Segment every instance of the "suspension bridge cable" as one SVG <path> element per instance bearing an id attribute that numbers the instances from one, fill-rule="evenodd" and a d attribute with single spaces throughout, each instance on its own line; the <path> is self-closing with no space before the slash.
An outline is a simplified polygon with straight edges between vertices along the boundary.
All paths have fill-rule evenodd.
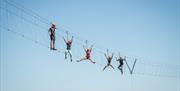
<path id="1" fill-rule="evenodd" d="M 46 29 L 46 28 L 31 21 L 21 16 L 20 16 L 13 12 L 0 6 L 0 9 L 5 10 L 5 11 L 10 13 L 21 19 L 22 19 L 27 22 L 32 24 L 40 28 Z M 62 36 L 58 34 L 58 36 L 61 36 L 62 38 Z M 96 63 L 98 64 L 96 65 L 102 65 L 100 64 Z M 46 30 L 42 30 L 40 31 L 44 31 Z M 25 35 L 20 35 L 23 36 Z M 80 42 L 79 44 L 81 44 Z M 39 31 L 39 30 L 38 29 L 38 31 Z M 82 45 L 83 45 L 83 44 L 82 43 Z"/>
<path id="2" fill-rule="evenodd" d="M 23 38 L 33 42 L 36 44 L 40 45 L 41 46 L 49 49 L 49 46 L 47 46 L 39 41 L 33 39 L 29 37 L 28 37 L 21 33 L 5 27 L 4 28 L 1 24 L 0 26 L 1 30 L 0 31 L 4 30 L 12 33 Z M 173 78 L 177 78 L 177 76 L 168 75 L 154 74 L 150 73 L 136 72 L 136 71 L 132 74 L 138 75 L 151 76 L 158 77 L 162 77 Z M 63 52 L 58 50 L 57 52 L 60 53 L 65 53 Z M 98 64 L 96 65 L 102 66 L 104 65 Z"/>
<path id="3" fill-rule="evenodd" d="M 33 17 L 35 17 L 42 22 L 49 25 L 51 21 L 50 21 L 47 19 L 41 16 L 35 12 L 31 10 L 16 2 L 12 0 L 4 0 L 6 3 L 16 8 L 29 15 Z M 77 36 L 76 34 L 69 32 L 69 30 L 68 30 L 62 26 L 60 26 L 60 27 L 64 33 L 68 31 L 72 36 L 73 34 L 75 38 L 83 43 L 84 43 L 84 40 Z M 97 49 L 98 52 L 105 53 L 104 49 L 102 49 L 102 46 L 99 46 Z M 132 57 L 128 57 L 126 58 L 130 58 Z M 94 45 L 97 46 L 97 45 L 98 44 Z M 28 11 L 30 12 L 27 12 Z"/>
<path id="4" fill-rule="evenodd" d="M 44 31 L 48 29 L 40 25 L 33 22 L 21 16 L 20 16 L 17 14 L 7 9 L 5 9 L 6 8 L 0 7 L 0 9 L 2 9 L 5 10 L 7 12 L 11 13 L 11 14 L 15 15 L 17 17 L 24 20 L 25 21 L 32 24 L 40 28 L 43 28 L 44 30 L 41 30 L 41 31 Z M 155 66 L 158 67 L 162 65 L 152 65 L 152 64 L 146 64 L 142 62 L 141 63 L 145 64 L 145 65 L 147 65 L 147 66 L 153 66 L 153 67 Z M 77 42 L 78 43 L 78 45 L 84 45 L 83 43 L 79 43 L 82 42 L 82 40 L 79 40 L 80 42 Z M 104 53 L 102 51 L 95 48 L 96 51 L 100 53 Z M 62 36 L 58 34 L 58 36 Z M 140 61 L 138 61 L 139 63 Z M 168 64 L 167 67 L 168 67 Z M 40 30 L 39 30 L 40 31 Z M 64 32 L 65 32 L 65 31 Z"/>
<path id="5" fill-rule="evenodd" d="M 48 29 L 46 27 L 44 27 L 36 23 L 35 23 L 21 16 L 20 16 L 13 12 L 9 10 L 2 7 L 0 7 L 1 9 L 5 10 L 6 12 L 8 12 L 16 16 L 17 17 L 24 20 L 25 21 L 34 25 L 40 28 L 43 28 L 44 30 L 41 30 L 41 31 L 44 31 Z M 143 64 L 147 65 L 147 66 L 153 66 L 154 67 L 156 66 L 156 67 L 162 66 L 162 65 L 153 65 L 153 64 L 146 64 L 141 61 L 138 61 L 138 62 L 141 62 Z M 100 53 L 105 53 L 103 52 L 104 51 L 98 50 L 98 48 L 95 48 L 95 50 Z M 78 45 L 85 45 L 83 43 L 79 43 L 83 41 L 79 39 L 80 42 L 75 42 L 78 43 Z M 67 30 L 64 30 L 65 33 Z M 58 36 L 62 36 L 58 34 Z M 167 67 L 168 67 L 168 64 Z M 40 31 L 40 30 L 39 30 Z"/>
<path id="6" fill-rule="evenodd" d="M 12 6 L 16 8 L 29 15 L 33 17 L 36 17 L 37 19 L 42 21 L 42 22 L 46 24 L 50 24 L 51 21 L 47 20 L 47 19 L 42 17 L 36 13 L 31 10 L 24 7 L 24 6 L 17 3 L 13 1 L 11 2 L 7 1 L 6 3 L 7 3 Z M 76 38 L 76 40 L 78 40 L 83 43 L 84 43 L 84 40 L 77 36 L 76 34 L 69 32 L 70 31 L 66 29 L 62 26 L 59 27 L 63 30 L 60 30 L 65 33 L 66 32 L 68 31 L 70 34 Z M 104 49 L 103 51 L 102 47 L 98 47 L 97 50 L 99 52 L 104 53 Z M 26 11 L 28 11 L 32 12 L 30 13 Z M 40 20 L 43 19 L 45 21 Z M 97 43 L 95 46 L 97 47 Z M 41 19 L 39 19 L 40 17 Z M 16 4 L 13 4 L 14 3 Z"/>
<path id="7" fill-rule="evenodd" d="M 10 13 L 19 18 L 24 20 L 25 21 L 38 27 L 43 29 L 45 30 L 41 30 L 41 31 L 43 31 L 48 30 L 46 28 L 40 25 L 35 23 L 32 21 L 25 18 L 24 17 L 17 14 L 7 9 L 0 6 L 0 9 L 5 10 L 5 11 Z M 77 43 L 80 45 L 84 45 L 83 42 L 82 44 L 80 38 L 79 40 L 80 42 Z M 103 53 L 103 52 L 97 49 L 95 50 L 98 52 Z M 57 34 L 57 36 L 62 37 L 60 34 Z M 38 30 L 39 32 L 40 30 Z M 64 30 L 64 32 L 65 32 L 65 31 Z M 77 39 L 77 38 L 76 37 L 76 39 Z"/>
<path id="8" fill-rule="evenodd" d="M 24 35 L 24 34 L 21 33 L 8 28 L 4 27 L 1 25 L 0 24 L 1 29 L 6 30 L 4 31 L 8 31 L 14 34 L 26 39 L 30 41 L 34 42 L 34 43 L 44 47 L 50 49 L 50 47 L 44 44 L 39 41 L 36 40 Z M 57 50 L 57 52 L 61 53 L 65 53 L 59 50 Z"/>
<path id="9" fill-rule="evenodd" d="M 12 0 L 5 0 L 5 3 L 9 4 L 10 5 L 22 11 L 28 15 L 32 16 L 32 17 L 35 17 L 42 22 L 46 24 L 49 24 L 49 20 L 46 19 L 46 18 L 44 18 L 39 15 L 38 14 L 27 8 L 26 8 L 24 6 L 17 3 L 18 3 Z M 31 12 L 30 14 L 29 12 Z M 29 12 L 26 11 L 29 11 Z M 14 2 L 12 3 L 12 2 Z M 14 3 L 14 4 L 13 4 Z M 33 14 L 32 14 L 33 13 Z"/>
<path id="10" fill-rule="evenodd" d="M 47 19 L 42 17 L 36 13 L 29 9 L 24 7 L 24 6 L 18 3 L 11 0 L 7 1 L 9 0 L 7 0 L 6 3 L 20 10 L 28 15 L 29 15 L 36 18 L 37 19 L 41 21 L 41 22 L 49 25 L 51 21 L 47 20 Z M 84 44 L 84 39 L 81 38 L 76 35 L 76 34 L 69 32 L 69 30 L 68 30 L 62 26 L 60 26 L 61 30 L 60 33 L 61 31 L 65 33 L 68 32 L 73 36 L 75 36 L 73 37 L 80 42 L 77 43 L 82 45 L 80 46 L 84 45 L 83 42 Z M 95 46 L 97 48 L 93 49 L 100 53 L 104 54 L 106 52 L 103 50 L 107 50 L 102 48 L 104 47 L 98 45 L 97 43 Z M 36 24 L 33 23 L 33 25 L 37 25 Z M 39 27 L 43 27 L 39 25 L 38 25 Z M 57 33 L 59 37 L 59 35 L 61 34 Z M 92 44 L 94 43 L 91 41 L 89 41 L 93 43 Z M 32 13 L 29 13 L 30 11 Z M 44 29 L 46 29 L 45 26 Z M 131 57 L 126 57 L 129 58 Z M 27 12 L 28 10 L 29 12 Z"/>
<path id="11" fill-rule="evenodd" d="M 40 26 L 42 25 L 39 25 L 27 19 L 22 16 L 20 16 L 17 14 L 11 11 L 0 6 L 0 9 L 5 10 L 5 11 L 10 13 L 11 14 L 12 14 L 17 17 L 24 20 L 25 21 L 36 26 L 40 28 L 41 28 L 45 29 L 40 31 L 46 31 L 44 30 L 47 28 Z M 63 37 L 59 34 L 58 35 L 59 37 Z M 80 45 L 80 44 L 83 45 L 82 43 L 77 44 Z M 39 31 L 41 30 L 37 30 Z M 77 43 L 77 42 L 76 41 L 76 43 Z M 61 49 L 61 51 L 62 51 L 62 50 Z"/>
<path id="12" fill-rule="evenodd" d="M 20 16 L 17 14 L 13 12 L 8 9 L 4 8 L 0 6 L 0 10 L 1 9 L 12 14 L 13 15 L 21 19 L 22 19 L 27 22 L 39 27 L 40 28 L 46 29 L 47 31 L 47 28 L 33 22 L 21 16 Z M 44 31 L 45 31 L 45 30 L 44 29 Z"/>
<path id="13" fill-rule="evenodd" d="M 33 13 L 35 12 L 30 13 L 26 11 L 26 10 L 25 6 L 23 10 L 21 8 L 17 8 L 22 10 L 22 12 L 26 12 L 26 14 L 33 16 L 32 17 L 36 17 L 36 19 L 37 19 L 46 24 L 49 24 L 48 21 L 49 23 L 48 19 L 45 23 L 44 19 L 45 20 L 47 19 L 43 18 L 37 14 L 35 14 L 37 16 L 34 16 L 35 15 L 31 13 Z M 95 50 L 100 53 L 105 53 L 103 52 L 104 50 L 98 48 Z M 80 38 L 76 36 L 74 37 L 80 41 L 79 44 L 81 44 L 80 42 L 84 43 L 82 42 L 84 41 Z M 29 22 L 33 23 L 33 25 L 39 26 L 42 27 L 41 25 L 34 24 L 32 21 L 28 21 L 27 19 L 23 18 L 25 20 Z M 63 32 L 69 31 L 65 29 L 66 28 L 61 27 Z M 76 34 L 70 33 L 71 35 L 75 35 Z M 149 66 L 152 64 L 147 64 Z M 42 28 L 47 29 L 45 27 Z M 14 5 L 13 5 L 13 6 L 18 7 Z M 13 3 L 10 4 L 11 6 L 12 4 Z M 156 66 L 159 67 L 159 66 L 160 65 Z M 96 50 L 98 49 L 99 51 Z M 8 3 L 10 3 L 9 1 Z M 14 3 L 15 3 L 15 2 L 14 1 Z M 42 19 L 39 19 L 40 18 Z M 42 20 L 43 20 L 44 21 L 42 21 Z M 84 44 L 82 44 L 82 45 L 83 45 Z M 154 66 L 154 65 L 153 64 L 153 66 Z"/>
<path id="14" fill-rule="evenodd" d="M 8 0 L 5 2 L 16 8 L 29 15 L 33 17 L 35 17 L 42 22 L 46 24 L 48 24 L 52 21 L 47 20 L 47 19 L 42 17 L 36 13 L 29 9 L 24 7 L 24 6 L 18 3 L 11 0 L 8 1 Z M 70 30 L 68 30 L 62 26 L 60 26 L 62 32 L 67 33 L 65 32 L 69 32 L 73 37 L 74 35 L 74 38 L 79 41 L 80 41 L 79 44 L 84 45 L 83 42 L 84 44 L 84 39 L 82 39 L 75 34 L 70 32 L 68 31 Z M 96 47 L 95 50 L 100 53 L 105 53 L 105 51 L 103 51 L 107 49 L 105 49 L 104 50 L 102 46 L 98 46 L 98 44 L 96 44 L 95 47 Z M 94 43 L 91 41 L 89 41 L 93 43 L 92 44 Z M 29 13 L 30 11 L 32 13 Z M 29 12 L 27 12 L 28 10 Z"/>
<path id="15" fill-rule="evenodd" d="M 6 31 L 8 31 L 14 34 L 26 39 L 30 41 L 34 42 L 34 43 L 49 49 L 51 48 L 45 44 L 41 43 L 41 42 L 36 40 L 24 35 L 24 34 L 21 33 L 8 28 L 4 27 L 1 25 L 0 24 L 0 28 Z M 59 53 L 63 53 L 64 55 L 64 51 L 60 50 L 55 50 Z M 96 64 L 96 65 L 103 66 L 101 64 L 97 63 Z"/>

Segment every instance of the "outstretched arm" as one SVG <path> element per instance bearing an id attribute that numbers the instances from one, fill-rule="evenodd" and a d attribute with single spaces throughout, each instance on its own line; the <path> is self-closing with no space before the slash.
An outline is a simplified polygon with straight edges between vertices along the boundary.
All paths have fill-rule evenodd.
<path id="1" fill-rule="evenodd" d="M 73 42 L 74 36 L 72 36 L 71 41 L 72 42 Z"/>
<path id="2" fill-rule="evenodd" d="M 125 55 L 123 60 L 126 61 L 126 57 Z"/>
<path id="3" fill-rule="evenodd" d="M 119 55 L 119 59 L 121 57 L 120 52 L 118 53 Z"/>
<path id="4" fill-rule="evenodd" d="M 113 58 L 114 54 L 113 52 L 111 58 Z"/>
<path id="5" fill-rule="evenodd" d="M 86 53 L 86 49 L 84 45 L 83 44 L 83 48 Z"/>
<path id="6" fill-rule="evenodd" d="M 90 51 L 92 51 L 93 45 L 91 45 Z"/>
<path id="7" fill-rule="evenodd" d="M 107 60 L 109 58 L 107 56 L 104 52 L 104 56 L 106 57 Z"/>
<path id="8" fill-rule="evenodd" d="M 64 42 L 67 43 L 66 39 L 63 37 Z"/>

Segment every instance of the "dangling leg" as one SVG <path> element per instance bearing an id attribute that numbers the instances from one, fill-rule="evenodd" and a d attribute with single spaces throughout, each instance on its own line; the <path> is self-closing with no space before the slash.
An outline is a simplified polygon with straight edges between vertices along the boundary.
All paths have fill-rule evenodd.
<path id="1" fill-rule="evenodd" d="M 121 74 L 123 74 L 123 69 L 121 69 Z"/>
<path id="2" fill-rule="evenodd" d="M 70 50 L 68 50 L 68 52 L 70 56 L 71 61 L 72 63 L 72 54 Z"/>
<path id="3" fill-rule="evenodd" d="M 53 49 L 52 46 L 52 39 L 50 42 L 50 49 L 52 50 Z"/>
<path id="4" fill-rule="evenodd" d="M 56 50 L 55 45 L 55 40 L 53 40 L 53 49 Z"/>
<path id="5" fill-rule="evenodd" d="M 56 50 L 55 47 L 55 35 L 51 35 L 52 41 L 52 49 L 55 50 Z"/>
<path id="6" fill-rule="evenodd" d="M 109 65 L 114 69 L 115 69 L 111 64 Z"/>
<path id="7" fill-rule="evenodd" d="M 107 64 L 103 69 L 103 72 L 108 66 Z"/>
<path id="8" fill-rule="evenodd" d="M 79 62 L 80 62 L 87 59 L 85 56 L 84 58 L 83 58 L 79 60 L 76 61 Z"/>
<path id="9" fill-rule="evenodd" d="M 119 65 L 118 68 L 121 72 L 122 75 L 123 73 L 123 71 L 121 65 Z"/>
<path id="10" fill-rule="evenodd" d="M 65 52 L 65 59 L 67 59 L 67 49 Z"/>
<path id="11" fill-rule="evenodd" d="M 94 65 L 95 63 L 90 57 L 89 59 Z"/>
<path id="12" fill-rule="evenodd" d="M 118 67 L 119 70 L 121 70 L 120 65 Z"/>
<path id="13" fill-rule="evenodd" d="M 123 73 L 122 65 L 119 65 L 118 68 L 121 72 L 122 75 Z"/>
<path id="14" fill-rule="evenodd" d="M 52 40 L 52 49 L 56 49 L 54 47 L 54 40 Z"/>
<path id="15" fill-rule="evenodd" d="M 52 35 L 50 35 L 50 50 L 52 50 Z"/>
<path id="16" fill-rule="evenodd" d="M 121 71 L 121 74 L 123 74 L 123 66 L 120 67 Z"/>

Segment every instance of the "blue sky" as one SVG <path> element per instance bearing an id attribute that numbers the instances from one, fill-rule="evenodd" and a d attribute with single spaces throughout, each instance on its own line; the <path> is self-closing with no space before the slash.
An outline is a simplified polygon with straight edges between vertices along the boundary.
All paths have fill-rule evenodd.
<path id="1" fill-rule="evenodd" d="M 0 0 L 0 25 L 8 28 L 25 35 L 25 36 L 42 43 L 47 46 L 49 45 L 49 37 L 47 31 L 50 26 L 50 22 L 56 22 L 58 27 L 57 31 L 56 46 L 61 52 L 54 52 L 44 47 L 13 33 L 6 31 L 2 28 L 0 28 L 1 32 L 0 53 L 1 57 L 1 91 L 121 91 L 119 90 L 128 91 L 174 91 L 180 91 L 180 25 L 180 1 L 178 0 L 7 0 L 8 4 L 4 0 Z M 118 52 L 127 56 L 127 60 L 130 65 L 132 65 L 135 58 L 138 59 L 133 76 L 130 75 L 126 66 L 124 68 L 125 74 L 121 75 L 119 69 L 106 69 L 103 73 L 102 69 L 106 64 L 105 58 L 101 52 L 106 52 L 106 48 L 117 55 Z M 66 28 L 75 38 L 72 49 L 74 62 L 70 62 L 70 60 L 65 60 L 63 52 L 65 47 L 62 37 L 67 35 L 63 32 Z M 75 62 L 75 60 L 81 58 L 84 54 L 82 46 L 83 43 L 86 39 L 89 40 L 89 44 L 95 44 L 93 54 L 93 59 L 98 63 L 95 65 L 87 61 L 79 63 Z M 13 6 L 12 4 L 18 5 L 16 4 L 24 5 L 25 9 L 19 5 L 20 9 Z M 31 17 L 36 13 L 45 19 L 41 19 L 37 17 Z M 112 63 L 116 68 L 119 64 L 114 59 Z M 41 22 L 40 20 L 45 20 L 46 23 Z"/>

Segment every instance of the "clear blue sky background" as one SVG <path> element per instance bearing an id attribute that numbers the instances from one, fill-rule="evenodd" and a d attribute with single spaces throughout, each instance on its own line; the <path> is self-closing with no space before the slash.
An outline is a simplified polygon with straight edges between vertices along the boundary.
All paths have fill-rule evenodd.
<path id="1" fill-rule="evenodd" d="M 74 60 L 73 62 L 64 59 L 64 54 L 52 51 L 31 41 L 16 35 L 1 28 L 0 35 L 1 43 L 0 41 L 1 83 L 0 91 L 121 91 L 180 91 L 180 12 L 180 0 L 11 0 L 7 0 L 8 2 L 13 4 L 15 2 L 27 8 L 25 11 L 20 10 L 5 2 L 6 0 L 0 0 L 0 25 L 11 29 L 14 31 L 24 34 L 25 36 L 38 41 L 48 46 L 49 44 L 49 37 L 47 31 L 51 24 L 42 23 L 39 18 L 30 16 L 29 14 L 34 14 L 27 9 L 31 10 L 50 21 L 56 22 L 58 26 L 56 42 L 56 47 L 63 52 L 65 45 L 61 36 L 65 36 L 64 28 L 70 31 L 76 38 L 74 42 L 72 51 Z M 105 52 L 107 47 L 108 48 L 117 55 L 118 51 L 123 55 L 128 56 L 127 60 L 131 66 L 135 58 L 139 58 L 132 76 L 130 75 L 126 66 L 124 67 L 125 73 L 123 76 L 118 69 L 113 70 L 109 68 L 103 72 L 102 68 L 106 65 L 106 61 L 103 55 L 99 50 Z M 82 41 L 87 40 L 85 39 L 92 41 L 88 44 L 95 44 L 93 55 L 93 59 L 98 63 L 95 65 L 87 61 L 79 63 L 75 62 L 75 60 L 81 58 L 84 54 L 82 46 Z M 112 63 L 116 68 L 118 64 L 114 59 Z M 41 27 L 32 24 L 39 24 Z M 7 8 L 11 13 L 6 10 Z M 24 12 L 29 12 L 28 14 Z"/>

